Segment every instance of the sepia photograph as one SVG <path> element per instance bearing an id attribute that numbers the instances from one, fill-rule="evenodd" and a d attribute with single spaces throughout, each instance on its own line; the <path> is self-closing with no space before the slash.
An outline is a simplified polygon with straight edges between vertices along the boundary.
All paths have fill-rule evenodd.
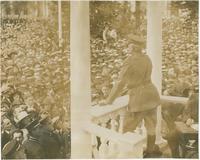
<path id="1" fill-rule="evenodd" d="M 63 159 L 70 158 L 71 133 L 70 132 L 70 83 L 69 79 L 70 75 L 69 32 L 69 2 L 53 1 L 1 1 L 1 90 L 1 159 Z"/>
<path id="2" fill-rule="evenodd" d="M 0 25 L 1 46 L 1 159 L 134 159 L 153 158 L 160 159 L 164 158 L 199 159 L 199 127 L 198 123 L 199 103 L 199 55 L 198 51 L 199 5 L 198 1 L 165 0 L 155 1 L 148 0 L 144 1 L 137 0 L 123 1 L 100 1 L 96 0 L 82 1 L 55 0 L 29 1 L 0 1 L 1 27 Z"/>

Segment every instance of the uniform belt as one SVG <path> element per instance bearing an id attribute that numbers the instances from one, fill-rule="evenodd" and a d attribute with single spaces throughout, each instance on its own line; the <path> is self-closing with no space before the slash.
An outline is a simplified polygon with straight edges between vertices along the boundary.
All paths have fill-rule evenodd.
<path id="1" fill-rule="evenodd" d="M 143 83 L 142 83 L 138 85 L 130 86 L 131 87 L 128 86 L 129 91 L 130 90 L 139 88 L 144 87 L 152 83 L 150 82 L 152 81 L 148 81 Z"/>

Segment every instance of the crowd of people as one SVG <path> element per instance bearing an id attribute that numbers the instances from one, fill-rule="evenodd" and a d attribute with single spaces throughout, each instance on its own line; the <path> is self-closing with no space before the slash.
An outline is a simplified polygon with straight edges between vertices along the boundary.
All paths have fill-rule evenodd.
<path id="1" fill-rule="evenodd" d="M 1 102 L 2 148 L 2 158 L 14 158 L 23 159 L 22 155 L 32 159 L 35 158 L 70 158 L 70 107 L 69 74 L 69 46 L 67 42 L 63 46 L 59 47 L 58 42 L 57 31 L 53 24 L 42 19 L 20 19 L 13 18 L 9 19 L 2 19 L 1 33 Z M 23 154 L 18 154 L 19 149 L 15 148 L 19 143 L 22 143 Z M 38 153 L 35 148 L 34 145 L 41 145 L 42 150 Z M 37 140 L 38 144 L 34 144 L 33 137 Z M 21 139 L 15 137 L 17 135 L 21 136 Z"/>
<path id="2" fill-rule="evenodd" d="M 8 19 L 2 19 L 2 24 L 0 29 L 1 35 L 1 106 L 2 142 L 3 158 L 22 158 L 20 154 L 16 157 L 17 146 L 22 143 L 23 149 L 22 154 L 30 158 L 36 158 L 29 152 L 31 147 L 30 142 L 34 137 L 40 142 L 44 142 L 44 146 L 40 143 L 43 153 L 36 153 L 42 156 L 38 158 L 63 158 L 70 157 L 70 110 L 69 51 L 69 42 L 64 42 L 61 48 L 58 44 L 57 29 L 52 24 L 47 21 L 38 19 Z M 163 60 L 162 69 L 163 73 L 162 90 L 164 95 L 184 96 L 188 96 L 188 91 L 193 90 L 198 92 L 198 19 L 190 17 L 189 10 L 185 9 L 179 16 L 171 16 L 163 19 Z M 117 79 L 124 60 L 128 57 L 127 47 L 130 39 L 118 37 L 116 29 L 113 36 L 107 36 L 102 34 L 102 38 L 91 38 L 91 65 L 92 101 L 94 105 L 106 98 Z M 47 146 L 57 146 L 58 150 L 58 155 L 52 155 L 52 157 L 48 157 L 49 151 L 43 148 L 52 148 Z M 126 94 L 126 88 L 122 94 Z M 44 138 L 48 137 L 49 141 Z M 57 150 L 53 147 L 52 150 Z"/>
<path id="3" fill-rule="evenodd" d="M 188 14 L 189 10 L 185 8 L 179 16 L 172 15 L 163 19 L 163 47 L 162 70 L 163 77 L 162 84 L 162 91 L 164 95 L 179 96 L 188 96 L 188 92 L 193 91 L 198 92 L 198 18 L 190 18 Z M 127 37 L 123 39 L 118 36 L 115 38 L 110 37 L 105 40 L 100 38 L 96 38 L 91 40 L 91 52 L 92 56 L 91 58 L 92 92 L 92 99 L 94 104 L 96 104 L 103 99 L 107 97 L 115 81 L 118 77 L 120 69 L 123 64 L 123 62 L 128 56 L 126 51 L 129 40 Z"/>
<path id="4" fill-rule="evenodd" d="M 192 90 L 198 93 L 198 18 L 190 17 L 190 11 L 187 9 L 182 9 L 178 16 L 174 16 L 166 17 L 163 22 L 163 75 L 162 88 L 164 95 L 184 96 L 188 96 L 187 95 L 188 90 Z"/>
<path id="5" fill-rule="evenodd" d="M 162 94 L 170 96 L 188 97 L 188 100 L 186 104 L 161 101 L 162 109 L 162 130 L 162 137 L 167 140 L 169 149 L 170 149 L 172 158 L 178 158 L 182 157 L 187 158 L 198 158 L 198 132 L 196 129 L 188 130 L 198 124 L 198 47 L 198 17 L 191 17 L 190 10 L 188 9 L 183 9 L 179 11 L 179 15 L 173 15 L 163 18 L 163 33 L 162 72 Z M 130 42 L 129 38 L 122 39 L 116 32 L 115 36 L 107 35 L 105 31 L 110 29 L 106 26 L 102 38 L 91 38 L 91 64 L 92 96 L 92 100 L 94 107 L 96 104 L 103 105 L 111 104 L 113 99 L 124 84 L 125 83 L 130 83 L 130 80 L 123 81 L 124 76 L 129 73 L 123 65 L 124 61 L 129 55 L 127 51 L 127 46 Z M 141 100 L 147 103 L 146 99 L 151 99 L 145 97 L 143 93 L 139 89 L 135 92 L 131 92 L 135 96 L 136 104 L 139 100 L 137 92 L 142 95 Z M 147 147 L 154 149 L 153 145 L 148 145 L 153 141 L 153 137 L 147 135 Z M 155 147 L 156 154 L 154 158 L 159 158 L 162 154 L 159 150 L 158 146 Z M 144 112 L 142 111 L 135 112 L 132 124 L 137 121 L 137 115 Z M 110 91 L 113 87 L 117 79 L 119 79 L 118 82 L 110 94 Z M 154 123 L 152 113 L 151 111 L 151 116 L 148 120 Z M 138 107 L 142 108 L 142 105 L 134 105 L 134 109 Z M 126 94 L 127 89 L 123 90 L 122 95 Z M 181 124 L 178 131 L 177 129 L 177 123 Z M 122 69 L 122 74 L 119 78 L 119 73 Z M 129 101 L 131 101 L 132 96 L 130 93 Z M 149 115 L 145 113 L 145 117 L 146 119 Z M 128 107 L 132 107 L 130 102 Z M 148 127 L 153 129 L 153 125 Z M 137 75 L 137 72 L 132 76 Z M 111 28 L 110 31 L 115 30 Z M 136 71 L 138 69 L 134 66 Z M 138 61 L 141 63 L 144 61 Z M 129 123 L 127 126 L 131 126 Z M 151 104 L 145 105 L 150 106 Z"/>
<path id="6" fill-rule="evenodd" d="M 127 57 L 128 55 L 126 51 L 127 46 L 128 42 L 126 39 L 114 40 L 112 42 L 108 41 L 106 44 L 102 39 L 98 38 L 96 39 L 92 39 L 91 42 L 91 73 L 92 79 L 91 77 L 92 85 L 92 96 L 93 104 L 96 104 L 101 100 L 107 97 L 113 85 L 118 77 L 120 69 L 123 64 L 123 62 Z"/>
<path id="7" fill-rule="evenodd" d="M 198 125 L 198 110 L 199 106 L 198 81 L 198 22 L 197 13 L 191 17 L 191 10 L 186 8 L 179 10 L 179 14 L 176 16 L 172 15 L 168 17 L 164 18 L 163 25 L 163 56 L 162 63 L 163 61 L 162 70 L 163 74 L 162 85 L 162 90 L 164 95 L 178 96 L 187 97 L 189 98 L 186 104 L 168 102 L 162 103 L 162 134 L 163 138 L 167 140 L 171 153 L 172 158 L 198 158 L 198 131 L 193 129 L 193 137 L 183 135 L 189 131 L 183 132 L 184 128 L 183 126 L 187 126 L 189 128 L 194 125 Z"/>

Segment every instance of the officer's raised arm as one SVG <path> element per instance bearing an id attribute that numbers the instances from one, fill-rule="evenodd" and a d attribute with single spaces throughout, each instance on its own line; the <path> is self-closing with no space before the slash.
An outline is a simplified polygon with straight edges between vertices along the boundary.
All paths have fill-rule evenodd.
<path id="1" fill-rule="evenodd" d="M 126 84 L 127 75 L 128 69 L 130 65 L 129 64 L 130 61 L 129 56 L 124 62 L 123 67 L 122 65 L 122 70 L 120 72 L 118 79 L 111 90 L 111 91 L 107 99 L 100 102 L 100 105 L 112 104 L 115 99 L 119 96 Z"/>
<path id="2" fill-rule="evenodd" d="M 119 96 L 123 89 L 126 84 L 126 75 L 128 70 L 128 66 L 129 67 L 127 62 L 125 62 L 125 64 L 122 69 L 119 75 L 119 77 L 117 81 L 113 87 L 107 99 L 106 100 L 107 104 L 112 104 L 115 99 Z"/>

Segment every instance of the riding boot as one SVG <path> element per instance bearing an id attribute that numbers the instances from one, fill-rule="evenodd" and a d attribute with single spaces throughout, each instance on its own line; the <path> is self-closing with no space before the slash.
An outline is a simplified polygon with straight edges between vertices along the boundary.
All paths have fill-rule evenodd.
<path id="1" fill-rule="evenodd" d="M 145 155 L 144 153 L 144 158 L 157 158 L 162 155 L 161 151 L 160 151 L 158 146 L 155 144 L 156 136 L 154 135 L 148 135 L 147 138 L 147 147 Z"/>
<path id="2" fill-rule="evenodd" d="M 180 158 L 179 147 L 179 140 L 177 134 L 178 133 L 171 133 L 167 141 L 170 149 L 171 150 L 172 158 Z"/>

